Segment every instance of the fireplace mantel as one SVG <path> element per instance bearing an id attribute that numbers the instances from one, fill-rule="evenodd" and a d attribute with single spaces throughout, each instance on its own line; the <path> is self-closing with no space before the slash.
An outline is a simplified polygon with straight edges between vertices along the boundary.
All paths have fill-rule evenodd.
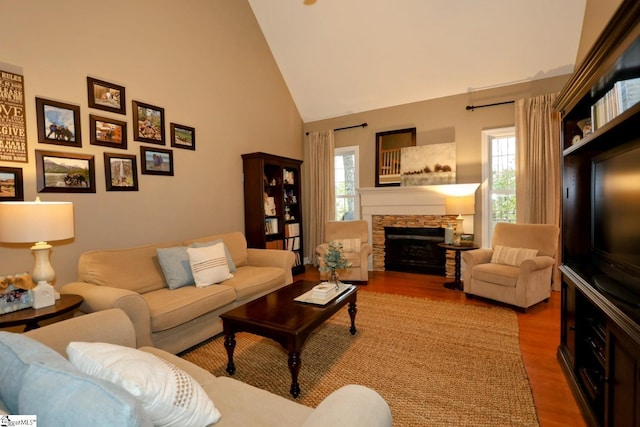
<path id="1" fill-rule="evenodd" d="M 474 194 L 480 184 L 474 183 L 470 184 L 461 184 L 417 186 L 368 187 L 358 189 L 360 196 L 361 212 L 362 218 L 368 222 L 369 241 L 373 242 L 372 229 L 373 215 L 409 215 L 413 216 L 424 215 L 446 215 L 445 203 L 446 197 Z M 368 269 L 372 269 L 371 262 Z"/>

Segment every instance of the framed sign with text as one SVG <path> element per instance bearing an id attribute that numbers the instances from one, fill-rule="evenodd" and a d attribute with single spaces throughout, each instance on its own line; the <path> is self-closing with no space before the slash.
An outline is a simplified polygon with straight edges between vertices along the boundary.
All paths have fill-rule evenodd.
<path id="1" fill-rule="evenodd" d="M 0 70 L 0 161 L 7 161 L 28 163 L 24 94 L 24 85 L 23 76 L 11 72 Z"/>

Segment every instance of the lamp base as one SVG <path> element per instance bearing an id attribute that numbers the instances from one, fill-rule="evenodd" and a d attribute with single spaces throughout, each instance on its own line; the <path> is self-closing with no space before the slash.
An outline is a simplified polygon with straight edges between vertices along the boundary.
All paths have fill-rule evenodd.
<path id="1" fill-rule="evenodd" d="M 55 272 L 50 262 L 50 249 L 53 247 L 45 242 L 37 242 L 31 249 L 34 255 L 35 261 L 34 268 L 32 274 L 32 278 L 35 283 L 42 281 L 53 284 L 55 277 Z"/>

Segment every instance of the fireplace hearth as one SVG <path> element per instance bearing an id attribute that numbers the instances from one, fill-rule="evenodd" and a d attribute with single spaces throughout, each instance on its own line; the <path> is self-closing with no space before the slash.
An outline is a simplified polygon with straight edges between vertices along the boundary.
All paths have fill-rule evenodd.
<path id="1" fill-rule="evenodd" d="M 384 226 L 385 239 L 384 262 L 384 269 L 390 271 L 410 272 L 424 274 L 445 275 L 446 253 L 444 248 L 439 247 L 438 243 L 444 243 L 444 229 L 440 227 L 390 227 Z"/>

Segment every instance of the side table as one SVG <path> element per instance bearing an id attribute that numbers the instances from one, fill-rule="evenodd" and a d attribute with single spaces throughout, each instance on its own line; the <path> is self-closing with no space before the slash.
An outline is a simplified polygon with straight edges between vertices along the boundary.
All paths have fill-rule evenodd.
<path id="1" fill-rule="evenodd" d="M 454 257 L 455 264 L 454 281 L 444 283 L 444 286 L 449 289 L 459 290 L 463 290 L 463 287 L 461 279 L 461 252 L 471 250 L 478 249 L 481 247 L 476 245 L 470 246 L 454 245 L 442 243 L 439 243 L 438 246 L 455 252 Z"/>
<path id="2" fill-rule="evenodd" d="M 62 315 L 73 311 L 79 307 L 83 301 L 83 297 L 72 294 L 61 294 L 59 299 L 56 300 L 54 305 L 37 309 L 29 308 L 16 311 L 0 315 L 0 328 L 4 328 L 21 325 L 25 325 L 25 332 L 39 327 L 38 322 L 47 319 Z"/>

